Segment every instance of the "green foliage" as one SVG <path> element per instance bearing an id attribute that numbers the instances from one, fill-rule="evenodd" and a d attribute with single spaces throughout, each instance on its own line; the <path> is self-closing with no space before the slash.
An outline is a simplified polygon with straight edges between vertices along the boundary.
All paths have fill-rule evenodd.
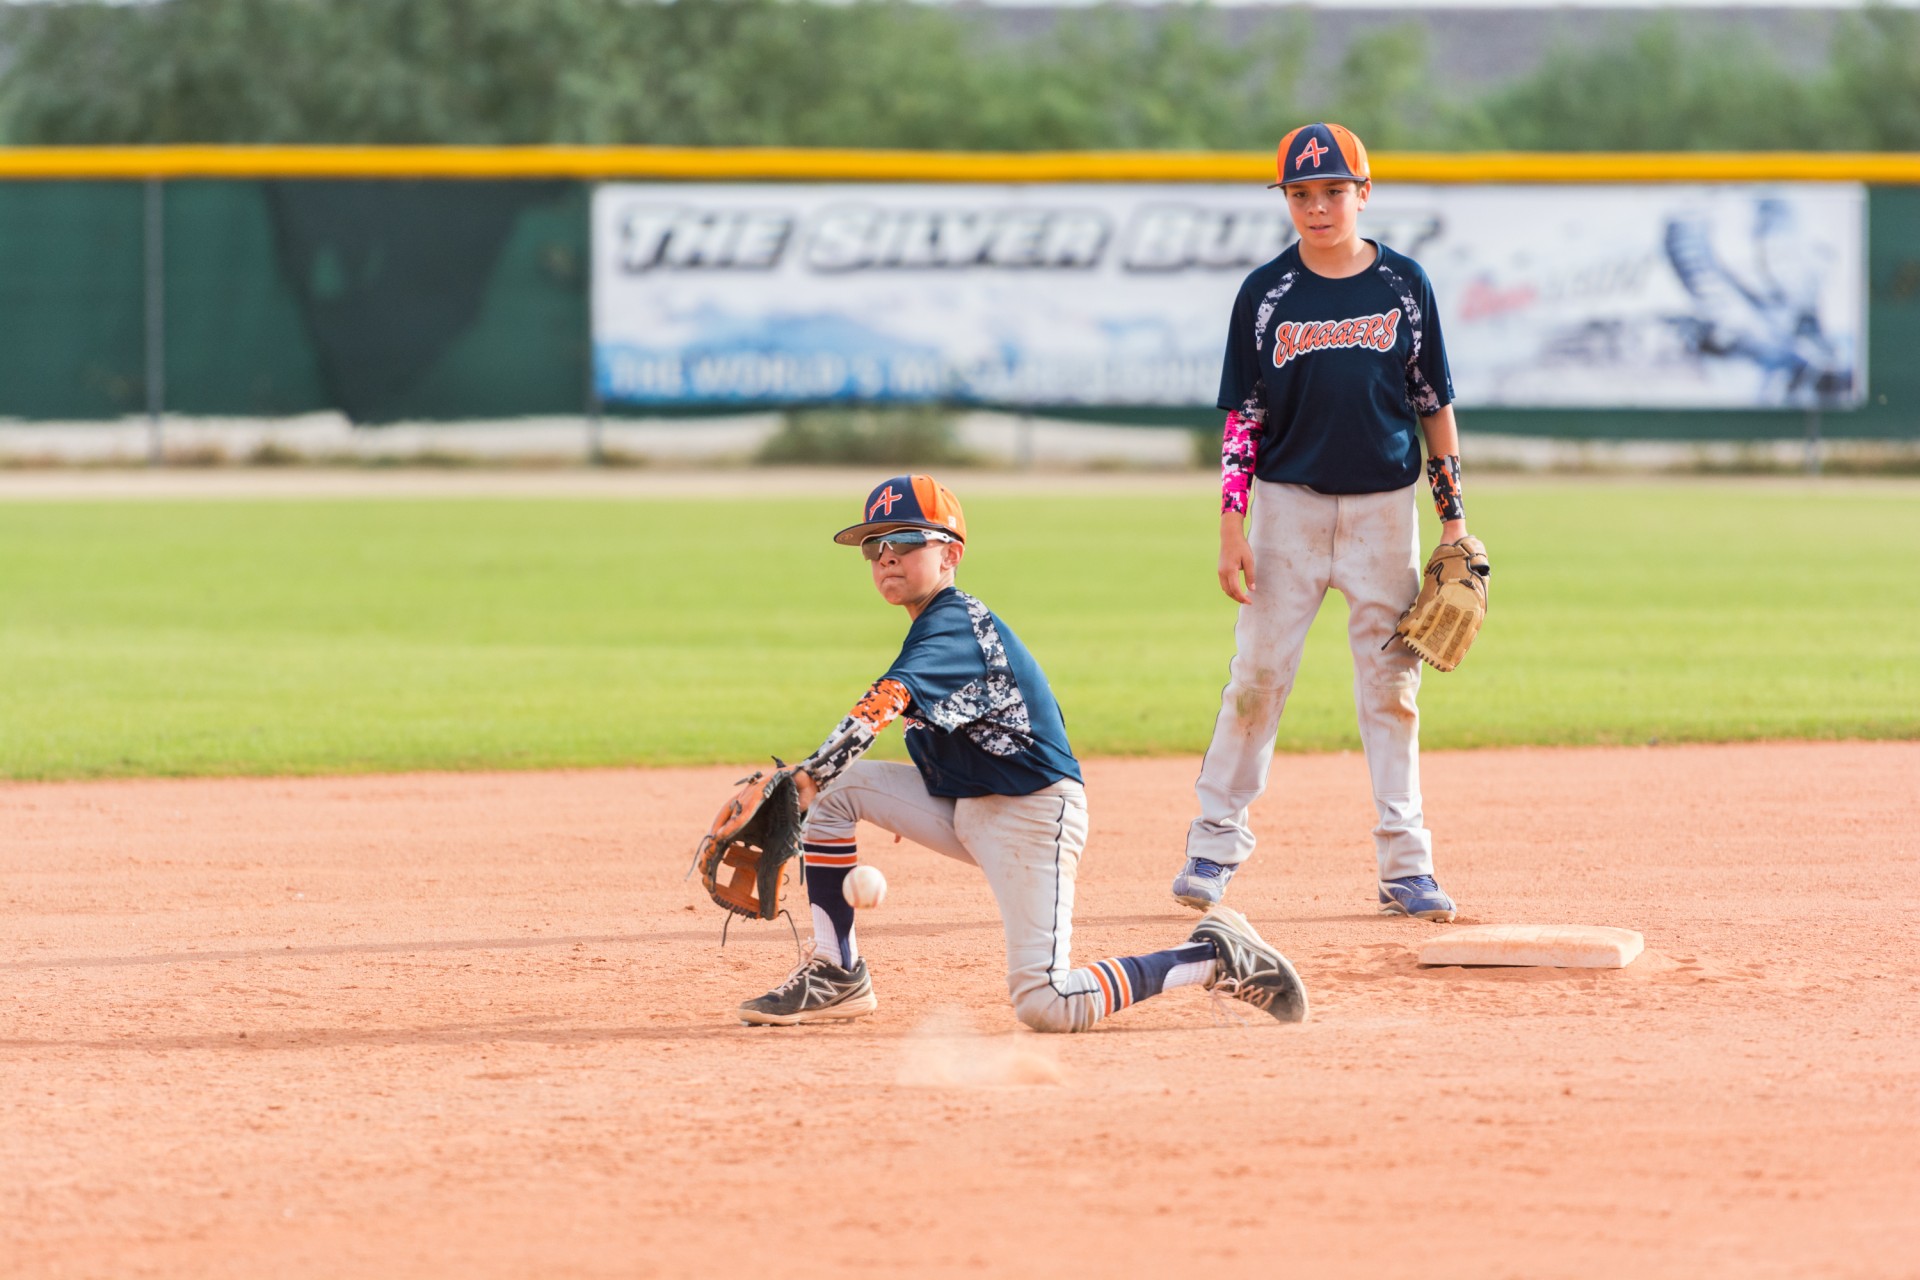
<path id="1" fill-rule="evenodd" d="M 769 464 L 913 466 L 960 465 L 970 460 L 956 442 L 952 415 L 938 407 L 913 407 L 879 410 L 798 410 L 786 414 L 781 429 L 762 446 L 754 461 Z"/>
<path id="2" fill-rule="evenodd" d="M 1920 150 L 1920 11 L 1874 8 L 1848 17 L 1834 46 L 1832 71 L 1829 80 L 1838 134 L 1855 140 L 1854 145 L 1877 150 Z"/>
<path id="3" fill-rule="evenodd" d="M 0 504 L 0 653 L 0 776 L 36 778 L 746 761 L 807 752 L 896 653 L 906 619 L 877 600 L 858 554 L 827 541 L 850 518 L 863 489 L 837 498 L 619 501 L 378 501 Z M 1473 520 L 1496 562 L 1492 616 L 1468 662 L 1455 674 L 1428 674 L 1420 697 L 1426 746 L 1844 737 L 1920 737 L 1920 669 L 1910 660 L 1920 598 L 1901 589 L 1920 527 L 1914 486 L 1606 483 L 1483 482 L 1471 497 Z M 1213 583 L 1215 513 L 1207 492 L 998 494 L 961 483 L 972 538 L 961 581 L 997 609 L 1045 664 L 1082 753 L 1200 753 L 1212 724 L 1231 646 L 1232 608 Z M 1343 608 L 1336 593 L 1314 628 L 1280 734 L 1284 751 L 1356 746 Z M 1819 531 L 1797 541 L 1755 536 L 1781 527 Z"/>
<path id="4" fill-rule="evenodd" d="M 1476 103 L 1477 125 L 1491 145 L 1526 150 L 1693 150 L 1708 147 L 1745 150 L 1819 148 L 1830 134 L 1828 102 L 1817 85 L 1796 79 L 1781 68 L 1768 49 L 1749 35 L 1712 44 L 1688 45 L 1670 18 L 1647 25 L 1617 43 L 1590 50 L 1561 48 L 1533 75 Z"/>
<path id="5" fill-rule="evenodd" d="M 1243 42 L 1230 42 L 1212 11 L 1172 9 L 1148 19 L 1140 11 L 1113 7 L 1063 15 L 1053 37 L 1004 53 L 1010 74 L 1002 91 L 1003 145 L 1035 149 L 1106 148 L 1202 149 L 1223 146 L 1266 147 L 1297 122 L 1292 90 L 1299 80 L 1305 18 L 1289 14 L 1262 23 Z"/>
<path id="6" fill-rule="evenodd" d="M 1356 132 L 1371 149 L 1411 149 L 1433 141 L 1435 122 L 1444 118 L 1448 107 L 1434 89 L 1427 69 L 1428 55 L 1425 29 L 1418 24 L 1409 23 L 1358 36 L 1342 58 L 1335 101 L 1325 116 L 1338 120 Z"/>
<path id="7" fill-rule="evenodd" d="M 52 5 L 7 13 L 4 34 L 17 49 L 0 95 L 9 142 L 639 143 L 702 145 L 858 145 L 915 148 L 1190 147 L 1264 140 L 1287 120 L 1284 24 L 1237 48 L 1205 10 L 1150 23 L 1117 11 L 1067 16 L 1053 36 L 1023 45 L 1000 44 L 977 17 L 897 0 L 860 0 L 844 5 L 761 0 L 358 0 L 350 6 L 307 0 L 173 0 L 152 6 Z"/>
<path id="8" fill-rule="evenodd" d="M 1920 12 L 1871 8 L 1841 18 L 1831 44 L 1827 70 L 1806 76 L 1788 70 L 1770 46 L 1747 34 L 1689 39 L 1671 17 L 1655 18 L 1592 48 L 1561 47 L 1538 70 L 1471 103 L 1444 110 L 1426 141 L 1432 145 L 1527 150 L 1864 150 L 1902 150 L 1920 147 Z"/>
<path id="9" fill-rule="evenodd" d="M 1841 20 L 1824 73 L 1797 74 L 1755 38 L 1688 38 L 1672 19 L 1624 20 L 1613 42 L 1555 50 L 1537 71 L 1470 101 L 1449 101 L 1434 88 L 1423 26 L 1414 21 L 1363 36 L 1349 46 L 1332 88 L 1317 101 L 1303 94 L 1301 59 L 1311 33 L 1305 10 L 1279 10 L 1234 36 L 1206 6 L 1142 9 L 1113 5 L 1061 14 L 1049 32 L 1019 41 L 1001 36 L 979 12 L 892 0 L 672 0 L 172 0 L 149 4 L 78 3 L 4 6 L 0 42 L 12 55 L 0 79 L 0 139 L 13 143 L 619 143 L 907 147 L 928 149 L 1267 148 L 1288 127 L 1314 117 L 1343 119 L 1379 148 L 1679 149 L 1920 148 L 1920 12 L 1873 7 Z"/>

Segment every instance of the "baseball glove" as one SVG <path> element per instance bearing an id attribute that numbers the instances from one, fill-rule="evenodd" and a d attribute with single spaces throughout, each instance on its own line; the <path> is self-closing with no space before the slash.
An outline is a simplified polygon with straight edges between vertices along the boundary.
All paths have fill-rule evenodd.
<path id="1" fill-rule="evenodd" d="M 802 822 L 799 793 L 793 778 L 795 770 L 777 760 L 774 772 L 759 771 L 741 782 L 739 790 L 722 808 L 696 850 L 695 863 L 710 897 L 724 909 L 739 915 L 766 920 L 776 919 L 786 863 L 800 854 Z"/>
<path id="2" fill-rule="evenodd" d="M 1454 542 L 1440 544 L 1427 562 L 1419 595 L 1398 621 L 1394 634 L 1421 658 L 1440 671 L 1452 671 L 1460 664 L 1478 633 L 1488 608 L 1488 580 L 1491 571 L 1485 548 L 1478 539 L 1468 535 Z"/>

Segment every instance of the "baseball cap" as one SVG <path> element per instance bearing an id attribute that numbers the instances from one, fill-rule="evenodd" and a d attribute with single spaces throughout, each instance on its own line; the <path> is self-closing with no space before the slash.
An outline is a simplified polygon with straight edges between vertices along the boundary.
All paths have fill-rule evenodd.
<path id="1" fill-rule="evenodd" d="M 1279 144 L 1276 161 L 1278 181 L 1269 187 L 1283 187 L 1291 183 L 1319 179 L 1348 180 L 1363 182 L 1370 180 L 1370 168 L 1366 149 L 1356 135 L 1342 125 L 1320 122 L 1299 127 L 1288 133 Z"/>
<path id="2" fill-rule="evenodd" d="M 964 544 L 966 536 L 965 520 L 959 502 L 952 492 L 927 474 L 894 476 L 874 488 L 864 501 L 862 521 L 842 530 L 834 536 L 834 542 L 844 545 L 858 545 L 873 535 L 898 529 L 913 528 L 937 530 L 949 533 Z"/>

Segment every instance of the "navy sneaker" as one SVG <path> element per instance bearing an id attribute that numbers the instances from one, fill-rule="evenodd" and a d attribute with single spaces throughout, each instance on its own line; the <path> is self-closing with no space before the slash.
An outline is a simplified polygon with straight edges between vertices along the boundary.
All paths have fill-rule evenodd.
<path id="1" fill-rule="evenodd" d="M 1449 922 L 1454 919 L 1456 907 L 1449 895 L 1439 887 L 1431 875 L 1415 875 L 1378 882 L 1380 910 L 1383 914 L 1402 914 L 1429 921 Z"/>
<path id="2" fill-rule="evenodd" d="M 1222 902 L 1227 885 L 1237 868 L 1202 858 L 1189 858 L 1172 883 L 1172 894 L 1177 902 L 1194 909 L 1205 911 Z"/>

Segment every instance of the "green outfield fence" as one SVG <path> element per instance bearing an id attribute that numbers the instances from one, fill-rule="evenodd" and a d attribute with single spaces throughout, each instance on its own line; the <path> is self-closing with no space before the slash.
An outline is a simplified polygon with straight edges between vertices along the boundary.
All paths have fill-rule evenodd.
<path id="1" fill-rule="evenodd" d="M 78 148 L 0 150 L 0 418 L 97 421 L 141 414 L 277 417 L 337 409 L 359 423 L 595 413 L 589 374 L 589 195 L 593 180 L 1267 181 L 1271 156 L 1222 153 L 981 154 L 644 148 Z M 1825 416 L 1826 435 L 1859 438 L 1920 438 L 1920 156 L 1777 155 L 1377 155 L 1376 176 L 1390 181 L 1577 182 L 1855 180 L 1869 183 L 1869 386 L 1865 407 Z M 1481 410 L 1472 415 L 1475 430 L 1587 438 L 1714 439 L 1800 436 L 1804 413 Z M 1197 416 L 1157 410 L 1119 416 L 1145 421 L 1195 421 Z"/>

